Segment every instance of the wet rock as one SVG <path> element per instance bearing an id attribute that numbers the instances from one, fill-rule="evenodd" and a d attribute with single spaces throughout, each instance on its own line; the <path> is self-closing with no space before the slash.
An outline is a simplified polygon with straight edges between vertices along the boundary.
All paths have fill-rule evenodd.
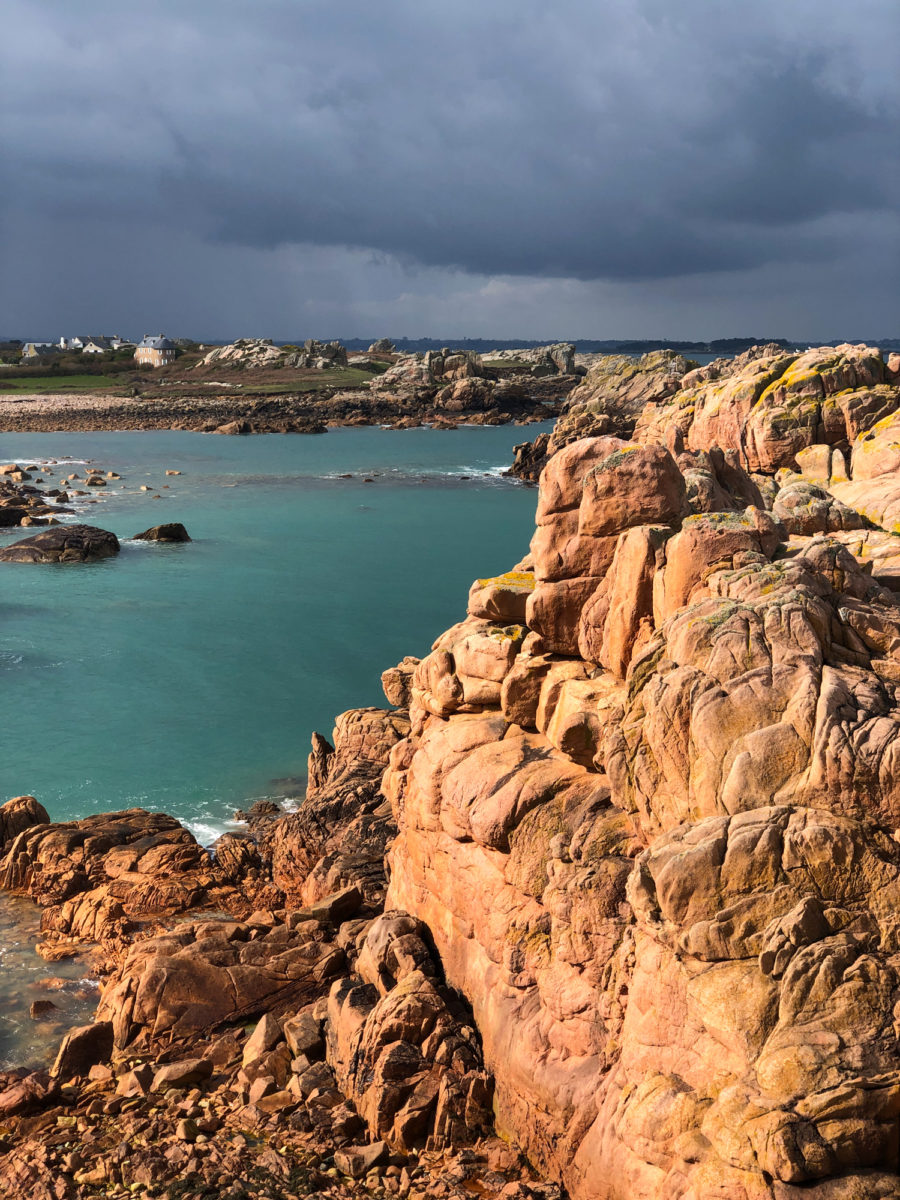
<path id="1" fill-rule="evenodd" d="M 115 535 L 107 531 L 86 525 L 67 525 L 50 529 L 8 546 L 0 550 L 0 562 L 44 563 L 97 561 L 118 554 L 120 547 Z"/>
<path id="2" fill-rule="evenodd" d="M 32 1020 L 40 1020 L 58 1010 L 58 1005 L 47 999 L 40 999 L 31 1002 L 29 1013 Z"/>
<path id="3" fill-rule="evenodd" d="M 161 542 L 187 542 L 192 541 L 184 526 L 179 523 L 168 523 L 149 528 L 141 533 L 135 534 L 133 540 L 139 540 Z"/>

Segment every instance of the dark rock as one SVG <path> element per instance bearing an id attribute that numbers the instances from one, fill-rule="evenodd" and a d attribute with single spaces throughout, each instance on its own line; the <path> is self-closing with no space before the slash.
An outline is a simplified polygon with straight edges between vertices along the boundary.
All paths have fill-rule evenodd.
<path id="1" fill-rule="evenodd" d="M 32 1002 L 29 1012 L 31 1019 L 38 1020 L 52 1012 L 58 1011 L 58 1006 L 48 999 L 39 999 Z"/>
<path id="2" fill-rule="evenodd" d="M 113 1048 L 113 1026 L 111 1021 L 99 1021 L 93 1024 L 77 1027 L 69 1031 L 63 1040 L 50 1073 L 53 1078 L 68 1079 L 87 1075 L 91 1067 L 110 1058 Z"/>
<path id="3" fill-rule="evenodd" d="M 11 527 L 18 526 L 28 515 L 27 509 L 18 507 L 6 506 L 0 506 L 0 527 Z"/>
<path id="4" fill-rule="evenodd" d="M 212 1062 L 205 1058 L 194 1058 L 178 1062 L 170 1063 L 159 1068 L 152 1081 L 152 1091 L 163 1091 L 173 1088 L 181 1088 L 199 1083 L 211 1076 L 213 1068 Z"/>
<path id="5" fill-rule="evenodd" d="M 152 527 L 134 536 L 133 540 L 140 540 L 162 542 L 188 542 L 192 540 L 182 523 L 168 523 Z"/>
<path id="6" fill-rule="evenodd" d="M 120 547 L 117 537 L 111 532 L 86 525 L 71 525 L 54 527 L 0 550 L 0 561 L 32 563 L 82 562 L 104 559 L 118 554 Z"/>

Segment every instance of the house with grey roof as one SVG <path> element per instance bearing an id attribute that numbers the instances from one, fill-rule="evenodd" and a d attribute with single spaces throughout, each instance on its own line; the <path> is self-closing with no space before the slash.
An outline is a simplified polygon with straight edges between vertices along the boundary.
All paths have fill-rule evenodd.
<path id="1" fill-rule="evenodd" d="M 174 362 L 177 354 L 177 348 L 174 342 L 167 338 L 163 334 L 153 335 L 146 334 L 135 350 L 135 361 L 140 365 L 148 365 L 154 367 L 161 367 Z"/>
<path id="2" fill-rule="evenodd" d="M 82 348 L 82 353 L 87 354 L 104 353 L 111 352 L 114 348 L 112 339 L 101 336 L 90 336 L 84 340 Z"/>

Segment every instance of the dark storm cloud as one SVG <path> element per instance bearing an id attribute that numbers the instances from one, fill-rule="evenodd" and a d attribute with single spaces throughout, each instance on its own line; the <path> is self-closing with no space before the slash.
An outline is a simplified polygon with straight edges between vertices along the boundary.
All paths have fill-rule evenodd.
<path id="1" fill-rule="evenodd" d="M 164 318 L 207 334 L 270 333 L 368 332 L 396 319 L 414 331 L 581 336 L 698 336 L 700 320 L 713 336 L 767 326 L 758 313 L 780 314 L 769 332 L 889 330 L 895 285 L 898 91 L 895 54 L 900 11 L 892 0 L 761 0 L 743 4 L 700 0 L 409 0 L 159 0 L 145 5 L 95 0 L 7 0 L 0 52 L 0 333 L 52 330 L 52 322 L 155 325 Z"/>
<path id="2" fill-rule="evenodd" d="M 17 0 L 7 21 L 4 154 L 11 201 L 18 210 L 66 218 L 129 217 L 186 228 L 208 240 L 261 248 L 296 242 L 368 247 L 425 263 L 477 272 L 628 280 L 750 267 L 785 255 L 810 262 L 835 252 L 842 230 L 826 217 L 887 209 L 895 200 L 897 95 L 893 62 L 882 48 L 898 30 L 895 0 L 868 0 L 847 20 L 843 3 L 761 0 L 752 5 L 720 5 L 707 0 L 534 3 L 530 0 L 436 3 L 431 0 L 308 2 L 201 0 L 127 7 L 87 0 Z"/>

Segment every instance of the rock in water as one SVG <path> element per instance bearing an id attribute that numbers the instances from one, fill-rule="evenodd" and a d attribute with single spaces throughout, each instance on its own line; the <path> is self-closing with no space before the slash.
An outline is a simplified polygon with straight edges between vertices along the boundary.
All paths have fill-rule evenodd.
<path id="1" fill-rule="evenodd" d="M 119 541 L 113 533 L 95 527 L 80 525 L 57 526 L 6 547 L 0 550 L 0 561 L 30 563 L 85 562 L 105 559 L 118 553 L 120 549 Z"/>
<path id="2" fill-rule="evenodd" d="M 139 540 L 176 543 L 192 541 L 183 524 L 179 523 L 168 523 L 149 528 L 141 533 L 135 534 L 133 540 Z"/>

